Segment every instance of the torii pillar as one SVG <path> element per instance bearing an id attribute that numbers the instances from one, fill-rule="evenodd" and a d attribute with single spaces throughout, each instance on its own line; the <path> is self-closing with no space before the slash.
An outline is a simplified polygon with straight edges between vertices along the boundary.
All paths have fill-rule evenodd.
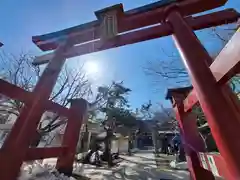
<path id="1" fill-rule="evenodd" d="M 192 87 L 184 87 L 186 88 L 169 89 L 166 98 L 167 99 L 171 100 L 172 105 L 174 109 L 179 126 L 181 136 L 182 144 L 186 153 L 187 161 L 191 176 L 194 180 L 214 180 L 214 178 L 213 174 L 209 171 L 205 170 L 201 165 L 200 161 L 198 157 L 198 152 L 206 152 L 206 150 L 203 139 L 201 137 L 198 131 L 196 120 L 196 116 L 193 113 L 184 111 L 184 106 L 183 102 L 184 100 L 192 89 Z"/>
<path id="2" fill-rule="evenodd" d="M 240 119 L 239 115 L 235 111 L 227 98 L 224 94 L 224 92 L 218 84 L 211 71 L 209 65 L 212 61 L 212 59 L 197 37 L 194 33 L 192 29 L 184 19 L 180 12 L 180 9 L 176 6 L 173 5 L 166 8 L 166 22 L 170 24 L 173 31 L 173 37 L 175 44 L 178 49 L 181 56 L 184 64 L 189 74 L 192 83 L 200 104 L 206 116 L 214 138 L 220 152 L 222 156 L 226 162 L 232 174 L 236 179 L 240 179 L 240 158 L 239 154 L 240 150 L 240 143 L 233 143 L 239 141 L 240 133 L 239 129 L 240 127 Z"/>

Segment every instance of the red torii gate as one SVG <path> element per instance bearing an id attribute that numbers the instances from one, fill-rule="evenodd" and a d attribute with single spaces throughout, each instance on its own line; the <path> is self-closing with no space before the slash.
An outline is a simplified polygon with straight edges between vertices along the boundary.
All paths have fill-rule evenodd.
<path id="1" fill-rule="evenodd" d="M 184 139 L 184 147 L 188 157 L 188 163 L 194 172 L 195 175 L 201 179 L 201 176 L 208 173 L 210 179 L 214 177 L 207 172 L 213 172 L 213 175 L 223 177 L 223 178 L 232 180 L 237 179 L 237 175 L 233 173 L 232 165 L 228 163 L 228 159 L 222 156 L 220 149 L 220 155 L 217 153 L 206 153 L 205 147 L 202 138 L 200 138 L 196 122 L 196 116 L 191 112 L 193 107 L 198 101 L 197 92 L 191 87 L 184 87 L 186 88 L 170 89 L 169 88 L 166 98 L 171 100 L 181 131 L 182 136 Z M 229 103 L 221 106 L 223 111 L 226 106 L 230 106 L 235 112 L 237 117 L 239 115 L 240 109 L 238 97 L 234 94 L 230 88 L 226 83 L 235 75 L 239 73 L 240 69 L 240 43 L 239 39 L 240 35 L 240 28 L 231 39 L 226 46 L 221 52 L 210 66 L 211 71 L 216 80 L 217 85 L 225 94 L 225 98 Z M 221 139 L 219 139 L 219 132 L 222 134 L 228 134 L 229 139 L 227 140 L 231 143 L 232 141 L 233 148 L 239 148 L 237 133 L 235 128 L 233 127 L 232 120 L 228 118 L 218 124 L 222 124 L 217 132 L 211 119 L 207 119 L 213 135 L 217 143 L 218 148 L 223 145 L 224 141 Z M 233 130 L 231 132 L 227 127 L 227 126 Z M 236 127 L 239 122 L 235 122 Z M 235 161 L 238 161 L 237 156 Z M 226 63 L 226 59 L 228 60 Z"/>
<path id="2" fill-rule="evenodd" d="M 34 64 L 49 63 L 42 75 L 34 90 L 31 94 L 31 98 L 25 98 L 25 92 L 19 91 L 14 91 L 16 87 L 12 88 L 10 84 L 4 86 L 5 81 L 0 81 L 0 92 L 15 98 L 19 95 L 24 100 L 25 105 L 13 128 L 0 151 L 0 179 L 8 180 L 12 180 L 16 179 L 22 162 L 27 159 L 28 154 L 33 154 L 31 159 L 40 157 L 36 153 L 38 152 L 42 154 L 41 158 L 49 157 L 57 154 L 61 157 L 58 162 L 57 167 L 60 171 L 69 173 L 72 167 L 73 161 L 74 146 L 75 142 L 78 137 L 77 130 L 81 123 L 76 126 L 71 125 L 65 133 L 67 137 L 63 141 L 68 146 L 66 157 L 62 155 L 52 148 L 48 151 L 36 149 L 34 153 L 29 153 L 29 144 L 36 133 L 36 129 L 42 115 L 46 108 L 46 103 L 48 99 L 66 58 L 77 56 L 94 52 L 165 36 L 172 34 L 177 47 L 179 50 L 190 76 L 196 93 L 210 124 L 211 128 L 214 129 L 215 138 L 222 156 L 228 165 L 233 177 L 240 177 L 240 158 L 238 155 L 240 148 L 240 144 L 233 144 L 228 141 L 232 138 L 232 132 L 235 132 L 235 140 L 239 133 L 238 133 L 240 118 L 234 107 L 229 104 L 221 88 L 218 87 L 215 79 L 208 66 L 211 64 L 212 60 L 193 32 L 195 30 L 206 28 L 236 21 L 239 16 L 237 12 L 231 9 L 196 17 L 191 17 L 190 15 L 212 9 L 224 5 L 227 0 L 169 0 L 155 3 L 139 8 L 124 12 L 121 4 L 96 12 L 98 20 L 82 25 L 61 31 L 40 36 L 33 37 L 33 41 L 37 44 L 39 48 L 45 51 L 50 50 L 56 51 L 36 58 Z M 83 120 L 83 116 L 86 111 L 86 103 L 82 103 L 81 113 L 77 115 L 77 105 L 81 105 L 76 102 L 70 115 L 69 124 L 71 118 L 76 119 L 72 114 Z M 190 168 L 193 179 L 210 179 L 208 173 L 197 174 L 193 164 Z M 231 119 L 231 124 L 225 125 L 225 119 Z M 155 24 L 155 26 L 139 30 L 137 29 Z M 225 131 L 221 132 L 222 126 L 225 126 Z M 71 129 L 76 133 L 70 134 Z M 70 135 L 74 140 L 69 141 Z M 198 159 L 190 159 L 194 162 Z"/>

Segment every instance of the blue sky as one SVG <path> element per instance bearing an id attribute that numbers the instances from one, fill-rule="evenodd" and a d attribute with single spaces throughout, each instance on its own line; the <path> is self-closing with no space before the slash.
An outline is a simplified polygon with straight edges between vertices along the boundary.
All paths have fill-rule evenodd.
<path id="1" fill-rule="evenodd" d="M 35 55 L 39 55 L 42 53 L 31 41 L 32 35 L 38 35 L 59 30 L 97 19 L 95 18 L 94 11 L 119 3 L 124 3 L 124 10 L 127 10 L 150 3 L 155 1 L 145 0 L 72 0 L 23 0 L 19 1 L 13 0 L 4 0 L 0 2 L 0 20 L 1 24 L 0 33 L 0 41 L 5 44 L 3 50 L 7 52 L 18 53 L 22 51 L 26 52 L 30 52 Z M 166 56 L 161 50 L 162 48 L 169 53 L 176 52 L 174 45 L 170 37 L 154 40 L 127 46 L 80 57 L 71 59 L 67 62 L 70 66 L 83 63 L 81 62 L 92 61 L 97 62 L 99 66 L 99 72 L 92 77 L 93 81 L 98 85 L 111 83 L 112 80 L 123 80 L 128 87 L 132 89 L 130 97 L 130 104 L 134 107 L 138 107 L 143 103 L 148 102 L 149 99 L 156 103 L 160 102 L 166 106 L 171 106 L 164 98 L 167 88 L 173 86 L 172 82 L 159 79 L 157 87 L 152 77 L 146 75 L 143 70 L 143 67 L 146 67 L 149 61 L 161 59 L 167 60 Z M 215 52 L 220 50 L 222 45 L 220 41 L 210 33 L 210 30 L 205 30 L 197 33 L 200 39 L 204 44 L 207 49 L 211 52 Z M 228 8 L 234 8 L 240 11 L 240 0 L 229 0 L 226 6 L 219 9 Z"/>

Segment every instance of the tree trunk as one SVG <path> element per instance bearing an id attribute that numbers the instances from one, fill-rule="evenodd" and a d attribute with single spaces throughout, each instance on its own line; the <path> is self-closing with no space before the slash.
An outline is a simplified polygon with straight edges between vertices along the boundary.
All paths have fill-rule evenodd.
<path id="1" fill-rule="evenodd" d="M 112 130 L 107 130 L 106 135 L 107 133 L 105 140 L 104 139 L 105 151 L 103 153 L 103 160 L 107 161 L 108 162 L 108 166 L 112 166 L 113 165 L 111 151 L 111 140 L 113 135 Z"/>
<path id="2" fill-rule="evenodd" d="M 158 154 L 159 153 L 158 149 L 159 151 L 159 147 L 157 139 L 157 134 L 156 129 L 153 129 L 152 132 L 152 139 L 154 147 L 155 153 Z"/>

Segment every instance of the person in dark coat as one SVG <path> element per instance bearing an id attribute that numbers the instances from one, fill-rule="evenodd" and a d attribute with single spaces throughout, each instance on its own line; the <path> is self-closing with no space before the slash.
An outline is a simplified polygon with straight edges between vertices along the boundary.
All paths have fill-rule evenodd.
<path id="1" fill-rule="evenodd" d="M 167 154 L 168 150 L 168 140 L 167 135 L 164 135 L 162 142 L 162 153 Z"/>

